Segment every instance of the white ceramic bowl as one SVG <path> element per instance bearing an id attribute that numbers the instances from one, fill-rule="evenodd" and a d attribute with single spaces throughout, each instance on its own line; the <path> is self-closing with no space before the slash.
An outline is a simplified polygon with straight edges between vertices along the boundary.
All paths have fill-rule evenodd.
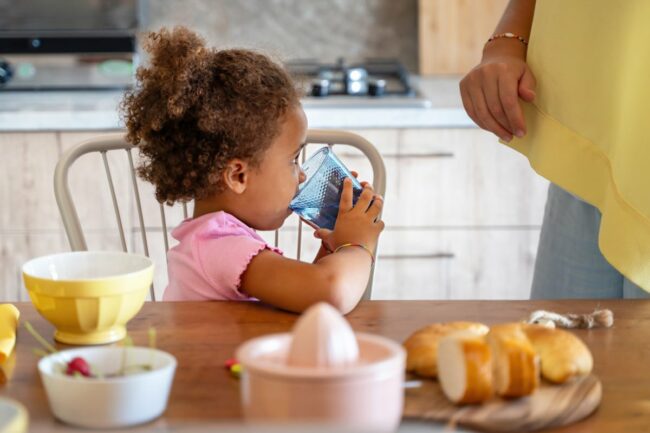
<path id="1" fill-rule="evenodd" d="M 159 350 L 142 347 L 90 347 L 62 351 L 45 357 L 39 361 L 38 367 L 52 411 L 55 417 L 67 423 L 88 428 L 116 428 L 145 423 L 158 417 L 165 411 L 177 363 L 175 357 L 168 353 Z M 77 356 L 84 358 L 91 366 L 104 374 L 116 373 L 119 369 L 126 349 L 126 365 L 149 364 L 153 366 L 152 370 L 125 376 L 99 379 L 68 376 L 61 372 L 61 366 Z"/>

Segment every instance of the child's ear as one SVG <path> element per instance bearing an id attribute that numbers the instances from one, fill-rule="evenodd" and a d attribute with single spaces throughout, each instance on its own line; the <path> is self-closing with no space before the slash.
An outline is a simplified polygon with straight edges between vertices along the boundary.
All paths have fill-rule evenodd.
<path id="1" fill-rule="evenodd" d="M 227 188 L 237 194 L 241 194 L 246 190 L 249 177 L 250 165 L 245 161 L 238 159 L 232 159 L 227 165 L 223 173 L 223 178 Z"/>

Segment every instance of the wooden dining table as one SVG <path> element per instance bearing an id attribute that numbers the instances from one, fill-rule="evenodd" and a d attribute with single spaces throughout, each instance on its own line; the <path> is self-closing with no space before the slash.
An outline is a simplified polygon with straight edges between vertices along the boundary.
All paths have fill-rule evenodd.
<path id="1" fill-rule="evenodd" d="M 574 331 L 589 346 L 594 358 L 594 373 L 602 382 L 602 402 L 594 414 L 576 424 L 544 431 L 549 432 L 596 433 L 650 432 L 650 300 L 643 300 L 473 301 L 373 301 L 362 301 L 347 317 L 355 331 L 378 334 L 401 342 L 416 329 L 433 322 L 460 320 L 480 321 L 488 325 L 525 319 L 535 310 L 541 309 L 564 313 L 588 313 L 597 308 L 608 308 L 614 312 L 614 326 L 607 328 Z M 225 361 L 233 357 L 237 347 L 248 339 L 265 334 L 289 331 L 298 316 L 254 302 L 148 302 L 128 324 L 128 333 L 137 345 L 146 345 L 148 328 L 153 326 L 157 332 L 157 347 L 174 355 L 179 361 L 167 409 L 162 417 L 133 431 L 184 431 L 184 426 L 238 425 L 242 419 L 238 379 L 224 367 Z M 29 411 L 31 432 L 55 432 L 80 431 L 56 420 L 51 413 L 43 386 L 37 371 L 38 356 L 31 350 L 39 345 L 22 325 L 18 327 L 15 368 L 5 384 L 0 386 L 0 395 L 20 401 Z M 20 322 L 29 321 L 43 335 L 53 341 L 53 327 L 39 315 L 30 303 L 15 303 L 21 313 Z M 421 432 L 443 431 L 442 425 L 428 422 L 421 425 Z M 57 344 L 62 350 L 68 346 Z"/>

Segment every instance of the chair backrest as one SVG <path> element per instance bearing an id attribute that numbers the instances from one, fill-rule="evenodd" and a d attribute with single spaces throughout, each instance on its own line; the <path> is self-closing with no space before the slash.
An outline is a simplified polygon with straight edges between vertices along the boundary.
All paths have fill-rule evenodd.
<path id="1" fill-rule="evenodd" d="M 91 153 L 101 154 L 110 193 L 122 250 L 128 251 L 126 238 L 117 194 L 107 154 L 112 151 L 125 151 L 129 165 L 130 179 L 135 200 L 142 245 L 145 255 L 150 255 L 141 196 L 138 184 L 132 151 L 136 147 L 126 142 L 123 132 L 103 135 L 83 142 L 64 153 L 57 164 L 54 175 L 54 190 L 56 199 L 70 246 L 73 251 L 87 250 L 87 245 L 68 182 L 68 173 L 73 163 L 81 156 Z M 385 167 L 381 155 L 375 147 L 361 136 L 349 132 L 332 130 L 309 130 L 307 136 L 307 145 L 346 145 L 358 149 L 369 161 L 372 171 L 374 190 L 381 195 L 385 195 L 386 181 Z M 159 203 L 160 215 L 165 251 L 169 250 L 169 242 L 165 206 Z M 296 258 L 300 259 L 303 242 L 302 236 L 303 222 L 298 220 L 297 229 L 297 245 Z M 374 274 L 374 269 L 363 297 L 369 300 Z M 182 203 L 183 217 L 188 218 L 187 204 Z M 275 246 L 278 246 L 280 233 L 276 231 L 274 237 Z M 153 284 L 151 290 L 151 300 L 156 300 Z M 302 155 L 303 162 L 307 156 L 306 145 Z"/>

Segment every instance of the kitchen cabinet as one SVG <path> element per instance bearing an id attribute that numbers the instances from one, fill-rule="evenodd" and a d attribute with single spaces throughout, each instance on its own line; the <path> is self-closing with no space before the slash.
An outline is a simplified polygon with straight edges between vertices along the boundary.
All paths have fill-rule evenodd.
<path id="1" fill-rule="evenodd" d="M 474 128 L 410 129 L 389 128 L 354 130 L 377 146 L 384 157 L 387 170 L 387 186 L 384 215 L 386 229 L 381 237 L 373 292 L 377 299 L 519 299 L 528 297 L 547 184 L 531 170 L 525 158 L 497 142 L 491 134 Z M 30 258 L 69 249 L 54 196 L 52 182 L 55 163 L 66 149 L 101 132 L 22 132 L 0 134 L 0 167 L 6 178 L 0 185 L 3 202 L 0 213 L 0 298 L 11 301 L 27 299 L 21 280 L 20 267 Z M 90 249 L 121 249 L 102 160 L 98 155 L 86 155 L 72 166 L 69 182 Z M 129 250 L 143 253 L 140 228 L 126 155 L 120 151 L 108 154 Z M 154 201 L 152 185 L 139 181 L 149 251 L 157 265 L 154 284 L 159 298 L 166 283 L 166 264 L 159 205 Z M 352 149 L 341 146 L 335 149 L 347 166 L 359 172 L 360 179 L 371 179 L 370 167 L 364 157 Z M 280 246 L 288 257 L 296 257 L 294 245 L 297 234 L 297 220 L 292 216 L 279 234 Z M 303 226 L 303 259 L 312 258 L 319 244 L 308 227 Z M 173 228 L 185 217 L 181 205 L 166 209 L 167 228 Z M 274 242 L 275 233 L 261 233 L 268 241 Z"/>

